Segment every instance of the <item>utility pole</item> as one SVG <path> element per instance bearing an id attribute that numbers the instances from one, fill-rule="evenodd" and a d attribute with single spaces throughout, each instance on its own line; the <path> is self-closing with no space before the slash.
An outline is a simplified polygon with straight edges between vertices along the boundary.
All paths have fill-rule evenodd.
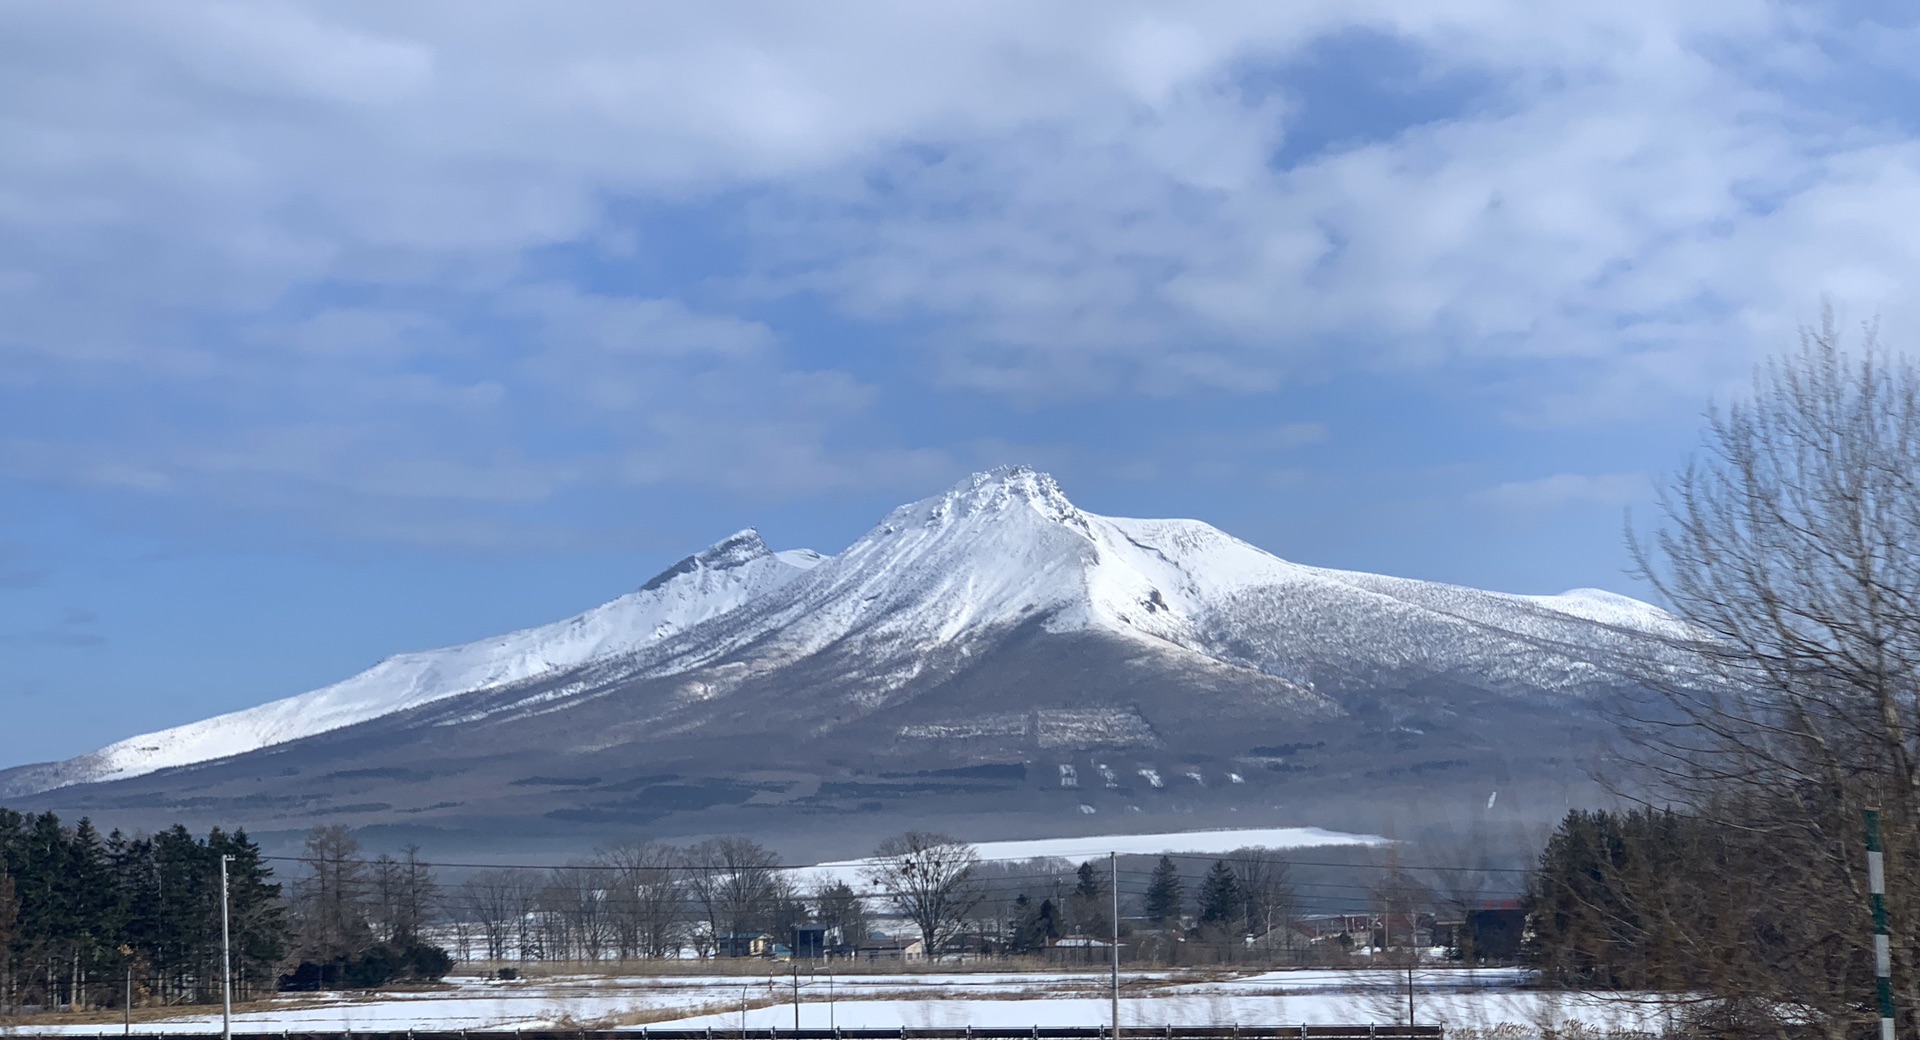
<path id="1" fill-rule="evenodd" d="M 1864 817 L 1866 831 L 1870 902 L 1874 926 L 1874 951 L 1881 1040 L 1895 1040 L 1894 1013 L 1891 984 L 1890 939 L 1885 906 L 1885 877 L 1878 809 L 1865 809 Z"/>
<path id="2" fill-rule="evenodd" d="M 1111 937 L 1112 958 L 1110 994 L 1111 1008 L 1111 1040 L 1118 1040 L 1120 1032 L 1119 977 L 1120 954 L 1119 935 L 1120 918 L 1119 913 L 1117 852 L 1110 851 L 1111 916 L 1112 920 Z"/>
<path id="3" fill-rule="evenodd" d="M 228 866 L 233 857 L 223 854 L 220 859 L 221 924 L 222 930 L 223 1007 L 222 1032 L 223 1040 L 232 1040 L 231 1018 L 232 1010 L 232 996 L 231 987 L 232 979 L 230 937 L 230 907 L 228 877 Z"/>
<path id="4" fill-rule="evenodd" d="M 798 973 L 797 948 L 790 952 L 790 965 L 792 969 L 792 989 L 794 1016 L 794 1028 L 797 1033 L 801 1027 L 801 1016 Z"/>
<path id="5" fill-rule="evenodd" d="M 1407 1002 L 1408 1024 L 1410 1028 L 1414 1025 L 1415 1013 L 1415 970 L 1417 951 L 1410 943 L 1408 954 L 1407 967 Z"/>
<path id="6" fill-rule="evenodd" d="M 134 951 L 128 944 L 122 943 L 118 950 L 123 956 L 125 968 L 125 991 L 123 1005 L 123 1035 L 131 1036 L 132 981 L 132 970 Z"/>

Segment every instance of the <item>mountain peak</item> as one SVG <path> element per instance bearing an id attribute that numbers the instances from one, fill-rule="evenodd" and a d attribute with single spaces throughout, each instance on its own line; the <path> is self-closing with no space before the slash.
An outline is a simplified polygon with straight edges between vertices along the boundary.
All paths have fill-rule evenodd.
<path id="1" fill-rule="evenodd" d="M 746 528 L 724 538 L 699 552 L 682 559 L 647 581 L 639 590 L 643 592 L 658 588 L 677 577 L 700 569 L 717 570 L 730 569 L 773 554 L 755 528 Z"/>
<path id="2" fill-rule="evenodd" d="M 1053 476 L 1025 465 L 1012 465 L 975 473 L 955 484 L 942 494 L 926 501 L 927 520 L 936 522 L 952 518 L 1004 512 L 1017 506 L 1029 507 L 1048 520 L 1084 525 L 1083 515 L 1064 494 Z"/>

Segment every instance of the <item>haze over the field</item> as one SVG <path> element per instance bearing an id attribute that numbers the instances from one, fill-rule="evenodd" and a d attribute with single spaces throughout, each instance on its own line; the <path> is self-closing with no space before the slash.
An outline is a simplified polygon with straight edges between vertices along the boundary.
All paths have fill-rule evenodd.
<path id="1" fill-rule="evenodd" d="M 0 13 L 0 309 L 0 637 L 9 661 L 0 681 L 0 765 L 53 758 L 338 681 L 395 652 L 456 644 L 565 617 L 624 594 L 689 550 L 752 523 L 774 544 L 838 553 L 888 507 L 996 464 L 1033 463 L 1060 475 L 1086 509 L 1110 516 L 1195 516 L 1294 561 L 1535 594 L 1592 586 L 1642 593 L 1622 577 L 1619 514 L 1693 443 L 1700 406 L 1831 299 L 1849 319 L 1882 313 L 1889 331 L 1920 327 L 1900 279 L 1914 268 L 1920 152 L 1909 110 L 1912 20 L 1896 10 L 1738 2 L 1683 6 L 1633 1 L 1571 9 L 1522 4 L 1049 4 L 551 6 L 529 4 L 15 5 Z"/>

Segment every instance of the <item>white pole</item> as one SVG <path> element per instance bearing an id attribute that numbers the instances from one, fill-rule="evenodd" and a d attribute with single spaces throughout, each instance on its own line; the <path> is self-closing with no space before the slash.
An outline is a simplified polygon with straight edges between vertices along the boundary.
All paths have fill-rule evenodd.
<path id="1" fill-rule="evenodd" d="M 1119 914 L 1117 852 L 1110 851 L 1110 873 L 1112 924 L 1111 932 L 1112 960 L 1110 993 L 1111 1001 L 1111 1035 L 1114 1040 L 1118 1040 L 1120 1031 L 1119 976 L 1120 953 L 1119 936 Z"/>
<path id="2" fill-rule="evenodd" d="M 231 1024 L 232 1004 L 231 984 L 232 978 L 230 951 L 230 919 L 228 877 L 228 865 L 233 858 L 229 855 L 222 855 L 220 862 L 220 889 L 221 901 L 223 992 L 223 1040 L 232 1040 Z"/>

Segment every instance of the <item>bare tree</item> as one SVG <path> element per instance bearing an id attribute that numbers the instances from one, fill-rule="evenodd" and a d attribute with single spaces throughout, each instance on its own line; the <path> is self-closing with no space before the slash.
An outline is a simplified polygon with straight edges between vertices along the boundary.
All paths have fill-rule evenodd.
<path id="1" fill-rule="evenodd" d="M 463 915 L 481 930 L 490 960 L 501 960 L 520 955 L 527 915 L 532 911 L 534 887 L 522 871 L 498 869 L 480 872 L 469 877 L 458 887 L 457 900 Z"/>
<path id="2" fill-rule="evenodd" d="M 439 897 L 439 886 L 430 865 L 421 859 L 418 845 L 408 845 L 399 859 L 382 853 L 370 866 L 372 892 L 371 922 L 381 941 L 409 943 L 417 941 L 422 930 L 434 921 Z"/>
<path id="3" fill-rule="evenodd" d="M 308 874 L 295 885 L 294 917 L 302 953 L 311 959 L 324 961 L 347 957 L 366 947 L 369 939 L 368 910 L 368 864 L 361 854 L 358 842 L 344 826 L 317 827 L 308 834 L 304 852 Z"/>
<path id="4" fill-rule="evenodd" d="M 1296 913 L 1295 891 L 1290 880 L 1290 866 L 1283 857 L 1271 849 L 1252 846 L 1229 853 L 1228 864 L 1238 878 L 1245 911 L 1245 933 L 1259 938 L 1261 946 L 1270 959 L 1277 954 L 1291 956 L 1293 950 L 1291 925 Z"/>
<path id="5" fill-rule="evenodd" d="M 721 837 L 701 842 L 687 849 L 684 868 L 688 894 L 706 926 L 706 938 L 710 943 L 725 935 L 755 934 L 771 926 L 781 904 L 793 898 L 790 884 L 778 869 L 779 859 L 771 850 L 743 837 Z"/>
<path id="6" fill-rule="evenodd" d="M 971 882 L 979 857 L 974 847 L 944 834 L 912 831 L 883 840 L 874 852 L 874 863 L 863 872 L 867 880 L 881 891 L 892 906 L 919 929 L 928 958 L 936 956 L 980 897 Z"/>
<path id="7" fill-rule="evenodd" d="M 688 909 L 684 881 L 679 865 L 684 853 L 669 845 L 647 842 L 615 846 L 604 851 L 599 858 L 612 874 L 610 903 L 621 956 L 666 957 L 677 953 L 684 943 Z"/>
<path id="8" fill-rule="evenodd" d="M 1704 450 L 1664 491 L 1658 533 L 1634 546 L 1640 570 L 1688 627 L 1679 636 L 1708 663 L 1704 675 L 1654 673 L 1659 700 L 1634 713 L 1641 764 L 1655 783 L 1654 794 L 1710 822 L 1716 870 L 1702 872 L 1687 901 L 1716 907 L 1716 917 L 1671 930 L 1693 962 L 1711 966 L 1705 986 L 1729 1007 L 1796 1009 L 1835 1036 L 1871 1019 L 1871 964 L 1862 849 L 1862 807 L 1883 809 L 1895 970 L 1905 1031 L 1920 1029 L 1920 969 L 1912 939 L 1920 922 L 1920 558 L 1920 371 L 1878 348 L 1871 326 L 1859 351 L 1849 354 L 1829 313 L 1818 328 L 1804 331 L 1801 350 L 1761 368 L 1751 397 L 1710 415 Z M 1658 911 L 1651 895 L 1634 912 Z"/>
<path id="9" fill-rule="evenodd" d="M 550 946 L 556 951 L 549 956 L 596 961 L 603 959 L 616 948 L 617 936 L 612 891 L 617 878 L 615 871 L 590 864 L 571 864 L 554 870 L 540 894 L 540 907 L 547 924 Z"/>

